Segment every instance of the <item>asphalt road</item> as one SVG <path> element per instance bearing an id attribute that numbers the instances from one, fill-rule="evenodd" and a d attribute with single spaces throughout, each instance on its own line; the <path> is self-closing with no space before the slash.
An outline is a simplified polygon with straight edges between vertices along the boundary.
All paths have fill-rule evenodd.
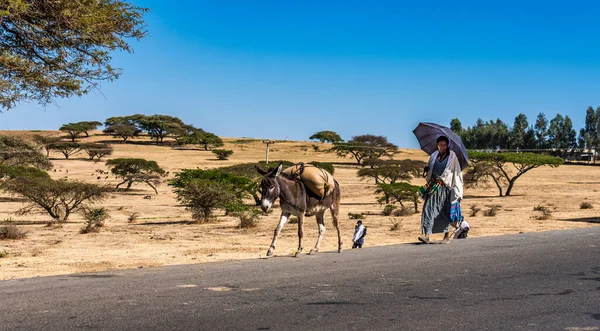
<path id="1" fill-rule="evenodd" d="M 298 258 L 283 256 L 264 259 L 131 270 L 4 281 L 0 282 L 0 330 L 70 330 L 93 329 L 128 330 L 572 330 L 600 330 L 600 227 L 585 229 L 457 240 L 448 245 L 422 245 L 410 244 L 347 250 L 341 254 L 325 252 L 314 256 L 304 255 Z"/>

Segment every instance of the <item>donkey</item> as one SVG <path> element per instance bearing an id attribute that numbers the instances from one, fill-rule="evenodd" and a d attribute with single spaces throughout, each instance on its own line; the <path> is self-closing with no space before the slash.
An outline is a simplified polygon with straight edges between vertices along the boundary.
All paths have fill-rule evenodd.
<path id="1" fill-rule="evenodd" d="M 338 237 L 338 254 L 342 249 L 342 243 L 341 234 L 338 222 L 338 218 L 341 194 L 338 182 L 334 180 L 335 184 L 334 188 L 330 194 L 322 199 L 311 191 L 298 179 L 290 179 L 280 175 L 282 171 L 283 166 L 280 162 L 279 167 L 265 171 L 256 166 L 257 171 L 263 176 L 260 186 L 261 192 L 261 209 L 265 212 L 269 211 L 278 197 L 282 211 L 279 223 L 274 232 L 274 236 L 270 247 L 267 252 L 267 256 L 271 256 L 276 246 L 276 243 L 283 227 L 287 222 L 291 215 L 298 217 L 298 235 L 299 243 L 295 256 L 298 256 L 303 250 L 302 244 L 304 221 L 305 216 L 316 216 L 319 235 L 315 247 L 311 250 L 309 254 L 318 252 L 323 235 L 325 231 L 324 220 L 324 212 L 329 209 L 333 219 L 333 224 L 337 231 Z"/>

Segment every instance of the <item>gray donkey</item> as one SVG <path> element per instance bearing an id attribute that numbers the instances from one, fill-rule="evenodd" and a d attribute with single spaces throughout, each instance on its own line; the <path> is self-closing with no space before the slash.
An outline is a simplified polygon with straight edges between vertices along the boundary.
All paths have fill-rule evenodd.
<path id="1" fill-rule="evenodd" d="M 270 247 L 267 252 L 267 256 L 271 256 L 276 246 L 276 243 L 283 227 L 287 222 L 291 215 L 298 217 L 298 236 L 299 242 L 298 249 L 294 256 L 298 256 L 303 250 L 302 243 L 304 220 L 305 216 L 316 216 L 319 234 L 315 247 L 310 252 L 310 254 L 318 252 L 323 235 L 325 231 L 324 220 L 324 212 L 329 209 L 333 219 L 333 224 L 337 231 L 338 237 L 338 252 L 342 251 L 342 243 L 341 234 L 338 222 L 338 216 L 341 197 L 339 183 L 335 181 L 335 186 L 332 192 L 323 199 L 306 188 L 306 186 L 298 179 L 281 176 L 283 166 L 280 162 L 279 167 L 265 171 L 257 166 L 256 169 L 263 177 L 260 185 L 261 191 L 261 209 L 265 212 L 269 211 L 277 198 L 279 198 L 282 212 L 278 226 L 275 230 L 273 239 Z"/>

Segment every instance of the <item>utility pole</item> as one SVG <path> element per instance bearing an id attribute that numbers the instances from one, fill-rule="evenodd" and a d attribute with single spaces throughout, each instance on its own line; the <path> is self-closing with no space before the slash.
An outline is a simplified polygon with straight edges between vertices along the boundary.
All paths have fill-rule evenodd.
<path id="1" fill-rule="evenodd" d="M 268 164 L 269 160 L 269 145 L 275 143 L 275 141 L 269 140 L 263 140 L 263 143 L 266 144 L 266 164 Z"/>

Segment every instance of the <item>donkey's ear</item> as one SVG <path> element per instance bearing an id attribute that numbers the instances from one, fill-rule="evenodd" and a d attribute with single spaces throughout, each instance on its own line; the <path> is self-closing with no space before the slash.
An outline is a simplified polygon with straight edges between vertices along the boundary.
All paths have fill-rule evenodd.
<path id="1" fill-rule="evenodd" d="M 255 165 L 255 167 L 259 174 L 262 174 L 260 175 L 264 176 L 269 172 L 267 171 L 266 171 L 260 168 L 259 166 Z"/>
<path id="2" fill-rule="evenodd" d="M 283 164 L 281 162 L 277 168 L 276 172 L 275 177 L 279 176 L 281 173 L 283 168 Z"/>

